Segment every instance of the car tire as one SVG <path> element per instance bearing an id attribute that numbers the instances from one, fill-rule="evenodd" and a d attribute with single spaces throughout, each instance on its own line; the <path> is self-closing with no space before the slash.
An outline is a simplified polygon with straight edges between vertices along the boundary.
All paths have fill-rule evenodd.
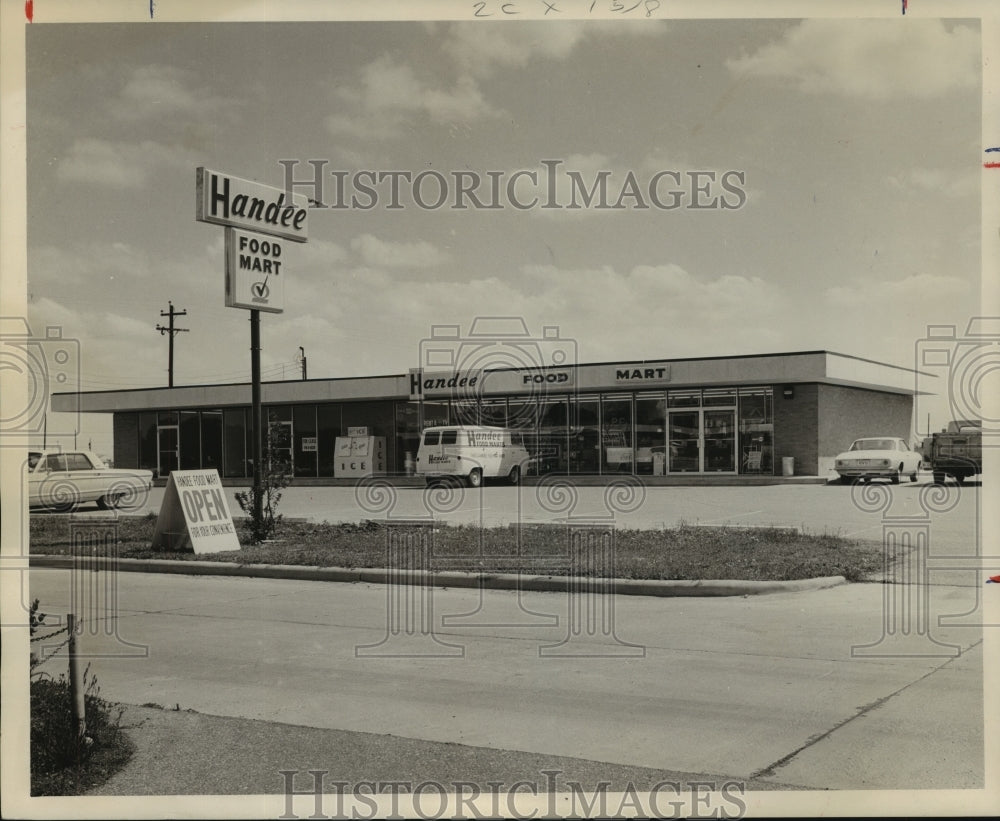
<path id="1" fill-rule="evenodd" d="M 514 485 L 518 485 L 520 482 L 520 466 L 515 465 L 511 470 L 508 476 L 508 480 L 509 484 Z"/>
<path id="2" fill-rule="evenodd" d="M 954 477 L 958 485 L 960 485 L 964 483 L 966 477 L 965 474 L 955 474 Z"/>
<path id="3" fill-rule="evenodd" d="M 468 475 L 468 485 L 473 488 L 477 488 L 481 486 L 483 482 L 482 470 L 478 468 L 474 468 Z"/>
<path id="4" fill-rule="evenodd" d="M 909 477 L 911 482 L 917 482 L 918 480 L 918 471 L 913 471 L 915 472 L 911 473 Z"/>
<path id="5" fill-rule="evenodd" d="M 842 484 L 852 484 L 852 477 L 846 476 L 840 476 L 838 481 Z"/>
<path id="6" fill-rule="evenodd" d="M 117 508 L 119 504 L 123 494 L 107 494 L 97 499 L 97 505 L 100 510 L 113 510 Z"/>
<path id="7" fill-rule="evenodd" d="M 902 471 L 903 471 L 903 465 L 901 464 L 897 470 L 891 475 L 890 479 L 892 484 L 900 484 Z"/>
<path id="8" fill-rule="evenodd" d="M 942 471 L 933 471 L 933 483 L 936 484 L 943 485 L 945 482 L 946 474 Z"/>

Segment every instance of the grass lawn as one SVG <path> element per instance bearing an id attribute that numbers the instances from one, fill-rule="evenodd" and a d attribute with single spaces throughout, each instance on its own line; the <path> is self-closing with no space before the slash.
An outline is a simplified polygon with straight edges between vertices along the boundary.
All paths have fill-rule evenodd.
<path id="1" fill-rule="evenodd" d="M 664 530 L 614 530 L 613 537 L 614 577 L 631 579 L 779 581 L 841 575 L 851 582 L 877 578 L 883 567 L 882 544 L 830 535 L 813 535 L 782 529 L 683 526 Z M 276 540 L 256 546 L 246 544 L 238 551 L 209 554 L 154 551 L 150 547 L 156 515 L 121 517 L 115 521 L 120 558 L 223 561 L 245 564 L 273 564 L 355 568 L 384 567 L 387 563 L 388 528 L 378 521 L 359 524 L 315 524 L 291 520 L 280 523 Z M 434 569 L 494 573 L 522 572 L 534 575 L 568 575 L 571 571 L 594 576 L 596 572 L 570 567 L 569 555 L 570 531 L 562 524 L 485 528 L 439 525 L 433 529 L 433 565 Z M 30 554 L 70 554 L 72 547 L 69 517 L 64 515 L 31 515 L 30 520 Z"/>

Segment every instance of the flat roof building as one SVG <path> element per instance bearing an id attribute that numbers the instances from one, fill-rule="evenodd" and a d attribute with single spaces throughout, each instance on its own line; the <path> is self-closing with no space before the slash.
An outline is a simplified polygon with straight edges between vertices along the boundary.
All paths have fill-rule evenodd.
<path id="1" fill-rule="evenodd" d="M 411 468 L 423 427 L 445 424 L 489 424 L 521 429 L 532 457 L 527 475 L 548 473 L 665 476 L 744 476 L 781 475 L 785 458 L 793 458 L 796 475 L 827 475 L 835 455 L 863 435 L 897 436 L 911 441 L 915 370 L 822 350 L 790 353 L 483 369 L 427 370 L 385 376 L 264 382 L 261 395 L 265 420 L 271 420 L 275 446 L 283 450 L 296 478 L 320 481 L 337 479 L 336 440 L 358 430 L 384 440 L 386 471 L 401 474 Z M 250 383 L 53 394 L 53 411 L 113 414 L 115 465 L 147 469 L 164 478 L 172 469 L 216 468 L 225 480 L 244 480 L 252 475 Z"/>

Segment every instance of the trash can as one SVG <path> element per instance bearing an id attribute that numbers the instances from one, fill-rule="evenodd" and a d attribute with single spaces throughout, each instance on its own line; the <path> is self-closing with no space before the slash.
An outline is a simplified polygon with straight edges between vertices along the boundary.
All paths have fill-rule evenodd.
<path id="1" fill-rule="evenodd" d="M 782 476 L 794 476 L 794 457 L 782 457 Z"/>
<path id="2" fill-rule="evenodd" d="M 665 453 L 654 452 L 652 455 L 653 474 L 658 476 L 665 475 Z"/>

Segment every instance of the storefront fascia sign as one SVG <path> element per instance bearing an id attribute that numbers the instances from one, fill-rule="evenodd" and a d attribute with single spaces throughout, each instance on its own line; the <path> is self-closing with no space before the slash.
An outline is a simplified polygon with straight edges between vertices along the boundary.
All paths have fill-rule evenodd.
<path id="1" fill-rule="evenodd" d="M 532 393 L 537 394 L 549 391 L 559 391 L 574 387 L 576 380 L 575 371 L 571 368 L 522 368 L 514 370 L 505 370 L 487 371 L 483 372 L 484 393 L 494 394 L 509 393 Z"/>
<path id="2" fill-rule="evenodd" d="M 638 386 L 649 385 L 655 385 L 669 383 L 671 379 L 671 365 L 667 362 L 644 362 L 640 363 L 626 363 L 612 367 L 613 384 Z M 612 384 L 610 379 L 608 384 Z"/>
<path id="3" fill-rule="evenodd" d="M 431 396 L 438 397 L 446 396 L 458 398 L 479 396 L 482 392 L 481 381 L 484 373 L 478 370 L 468 371 L 452 371 L 428 372 L 417 369 L 411 369 L 409 375 L 410 397 L 414 399 Z"/>
<path id="4" fill-rule="evenodd" d="M 198 166 L 196 177 L 196 220 L 236 228 L 268 234 L 296 242 L 306 242 L 308 238 L 308 199 L 302 194 L 291 194 L 281 189 L 243 179 Z"/>

